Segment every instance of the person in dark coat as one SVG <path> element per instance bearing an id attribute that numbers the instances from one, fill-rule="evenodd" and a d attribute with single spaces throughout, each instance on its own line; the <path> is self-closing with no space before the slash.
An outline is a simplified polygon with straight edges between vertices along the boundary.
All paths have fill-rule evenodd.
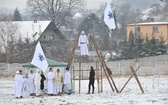
<path id="1" fill-rule="evenodd" d="M 41 71 L 41 79 L 40 84 L 41 82 L 40 87 L 40 89 L 43 90 L 44 88 L 44 82 L 46 79 L 43 73 L 43 71 Z"/>
<path id="2" fill-rule="evenodd" d="M 92 84 L 92 94 L 94 94 L 94 87 L 95 75 L 95 71 L 93 67 L 91 65 L 91 68 L 89 78 L 89 83 L 88 87 L 89 89 L 87 94 L 90 94 L 90 89 Z"/>

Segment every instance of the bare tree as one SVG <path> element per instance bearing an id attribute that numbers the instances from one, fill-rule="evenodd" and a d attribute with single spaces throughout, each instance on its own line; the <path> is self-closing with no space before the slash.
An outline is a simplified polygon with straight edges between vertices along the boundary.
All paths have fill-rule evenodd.
<path id="1" fill-rule="evenodd" d="M 52 20 L 56 26 L 60 27 L 62 23 L 65 19 L 65 17 L 69 14 L 74 10 L 76 9 L 83 8 L 84 2 L 84 0 L 28 0 L 27 2 L 28 8 L 29 6 L 28 10 L 30 10 L 30 11 L 35 18 L 39 17 L 37 16 L 42 16 L 46 19 L 48 20 Z"/>
<path id="2" fill-rule="evenodd" d="M 7 62 L 11 63 L 12 61 L 13 56 L 12 56 L 14 52 L 14 47 L 16 39 L 14 35 L 16 34 L 18 28 L 17 25 L 14 24 L 10 21 L 3 21 L 5 22 L 1 22 L 0 25 L 0 42 L 1 42 L 0 44 L 1 52 L 5 54 L 6 54 L 6 62 Z"/>
<path id="3" fill-rule="evenodd" d="M 8 21 L 12 20 L 13 15 L 9 13 L 10 12 L 6 9 L 2 8 L 1 10 L 0 8 L 0 21 Z"/>

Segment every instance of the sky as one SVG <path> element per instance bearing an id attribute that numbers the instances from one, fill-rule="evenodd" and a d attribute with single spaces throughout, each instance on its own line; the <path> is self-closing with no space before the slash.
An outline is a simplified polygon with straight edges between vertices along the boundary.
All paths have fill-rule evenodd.
<path id="1" fill-rule="evenodd" d="M 28 0 L 0 0 L 0 8 L 4 8 L 7 9 L 5 8 L 10 9 L 16 9 L 17 6 L 19 10 L 24 9 L 25 9 L 26 5 L 26 1 Z M 86 2 L 86 8 L 91 9 L 98 9 L 101 3 L 111 2 L 113 0 L 85 0 Z"/>

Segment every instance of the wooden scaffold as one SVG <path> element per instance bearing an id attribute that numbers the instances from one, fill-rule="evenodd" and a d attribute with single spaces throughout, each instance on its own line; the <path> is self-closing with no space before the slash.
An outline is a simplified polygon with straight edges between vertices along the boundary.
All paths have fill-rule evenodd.
<path id="1" fill-rule="evenodd" d="M 99 63 L 96 63 L 96 78 L 98 85 L 98 92 L 102 92 L 103 91 L 102 88 L 102 71 L 100 70 L 103 70 L 106 76 L 106 78 L 107 78 L 111 88 L 113 92 L 116 90 L 116 91 L 118 94 L 118 90 L 112 77 L 112 73 L 110 69 L 107 67 L 106 62 L 105 62 L 101 51 L 99 47 L 94 38 L 93 34 L 91 32 L 90 37 L 96 51 L 98 60 L 100 61 L 101 67 L 98 66 Z M 79 36 L 80 35 L 79 32 L 76 36 L 72 51 L 69 58 L 68 63 L 67 67 L 68 66 L 70 69 L 73 60 L 76 47 L 78 42 Z M 81 70 L 82 72 L 81 66 L 81 62 L 79 62 L 79 92 L 80 94 L 81 81 L 80 83 L 81 77 Z M 101 75 L 99 79 L 99 71 L 101 71 Z M 75 79 L 73 75 L 73 77 L 74 81 Z M 75 68 L 73 67 L 72 67 L 73 69 Z M 74 75 L 74 71 L 73 74 Z M 115 90 L 113 89 L 115 88 Z M 99 69 L 100 68 L 102 69 Z M 113 87 L 114 85 L 114 88 Z"/>
<path id="2" fill-rule="evenodd" d="M 96 78 L 98 86 L 98 92 L 102 92 L 103 91 L 102 86 L 103 88 L 102 83 L 102 70 L 103 70 L 106 77 L 110 86 L 112 91 L 114 92 L 121 93 L 122 91 L 125 87 L 131 78 L 134 76 L 139 86 L 142 93 L 144 93 L 144 91 L 140 82 L 136 73 L 138 70 L 140 66 L 135 70 L 134 69 L 131 65 L 130 67 L 132 74 L 128 80 L 126 82 L 120 91 L 117 88 L 113 79 L 112 72 L 108 67 L 104 59 L 102 52 L 100 48 L 96 42 L 96 41 L 93 34 L 91 33 L 90 32 L 90 37 L 96 52 L 98 61 L 97 59 L 95 66 L 96 64 Z M 76 36 L 72 51 L 69 58 L 67 66 L 73 70 L 73 80 L 75 80 L 75 75 L 74 73 L 75 71 L 73 66 L 71 66 L 73 60 L 76 47 L 78 42 L 79 36 L 80 35 L 79 32 Z M 82 78 L 84 77 L 81 78 L 81 71 L 83 71 L 82 67 L 82 63 L 86 63 L 87 62 L 82 62 L 82 60 L 80 60 L 79 63 L 79 71 L 78 69 L 79 75 L 79 79 L 78 77 L 79 83 L 79 95 L 80 93 L 81 83 L 81 79 L 84 79 Z M 89 56 L 90 59 L 93 56 Z M 74 84 L 75 84 L 75 82 L 71 83 Z M 99 73 L 101 74 L 99 77 Z M 99 66 L 100 65 L 102 66 Z"/>

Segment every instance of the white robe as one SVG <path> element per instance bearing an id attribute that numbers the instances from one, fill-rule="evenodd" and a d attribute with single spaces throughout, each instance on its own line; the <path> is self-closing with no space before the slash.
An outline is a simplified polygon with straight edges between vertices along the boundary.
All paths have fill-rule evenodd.
<path id="1" fill-rule="evenodd" d="M 68 84 L 71 83 L 71 75 L 69 71 L 67 70 L 66 69 L 64 76 L 64 84 Z"/>
<path id="2" fill-rule="evenodd" d="M 19 98 L 20 97 L 22 96 L 23 86 L 23 80 L 24 82 L 23 77 L 22 75 L 16 75 L 15 78 L 15 83 L 14 96 Z"/>
<path id="3" fill-rule="evenodd" d="M 88 39 L 86 35 L 80 35 L 78 41 L 78 45 L 80 48 L 81 57 L 82 56 L 88 55 L 87 56 L 89 55 L 88 48 L 87 44 L 89 44 Z"/>
<path id="4" fill-rule="evenodd" d="M 40 73 L 37 72 L 35 75 L 35 80 L 34 84 L 35 82 L 36 92 L 36 96 L 40 95 L 40 91 L 39 93 L 40 88 L 40 84 L 41 78 Z"/>
<path id="5" fill-rule="evenodd" d="M 30 82 L 30 94 L 35 93 L 35 86 L 34 82 L 35 78 L 35 74 L 34 73 L 32 74 L 30 73 L 28 77 L 28 78 Z"/>
<path id="6" fill-rule="evenodd" d="M 55 83 L 54 79 L 55 77 L 53 72 L 49 72 L 47 75 L 48 83 L 48 94 L 54 94 L 55 93 L 54 88 L 55 90 L 54 86 L 55 84 L 53 83 Z"/>
<path id="7" fill-rule="evenodd" d="M 28 78 L 24 78 L 23 87 L 23 92 L 22 90 L 23 97 L 28 97 L 30 94 L 30 82 Z"/>

